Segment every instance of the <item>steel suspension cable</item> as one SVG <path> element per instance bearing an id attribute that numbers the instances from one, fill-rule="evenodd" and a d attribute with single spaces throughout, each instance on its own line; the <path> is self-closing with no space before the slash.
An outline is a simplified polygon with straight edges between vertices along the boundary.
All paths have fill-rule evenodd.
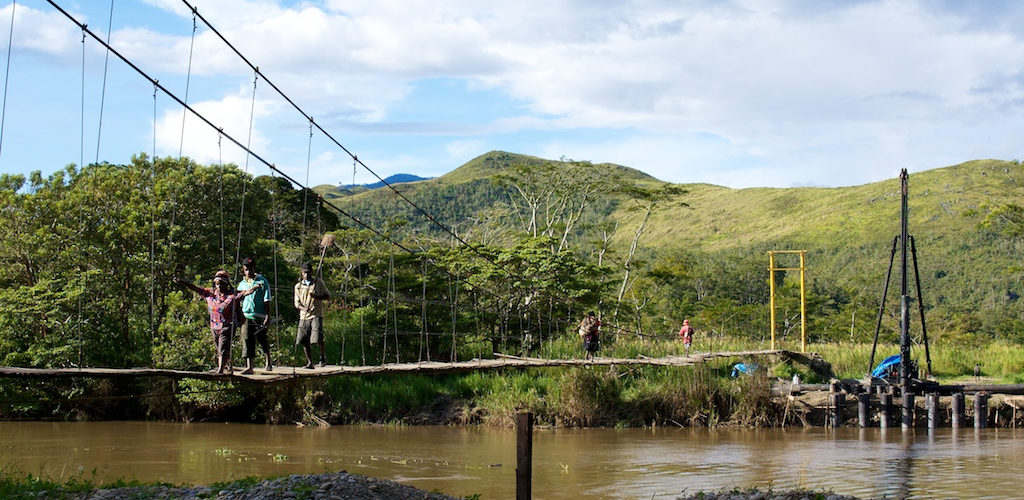
<path id="1" fill-rule="evenodd" d="M 188 102 L 190 87 L 191 71 L 193 56 L 195 34 L 197 30 L 196 15 L 195 10 L 193 10 L 193 24 L 188 61 L 186 77 L 186 81 L 184 98 L 184 102 Z M 181 130 L 179 145 L 179 152 L 178 159 L 180 160 L 182 156 L 184 136 L 187 116 L 187 111 L 183 108 Z"/>
<path id="2" fill-rule="evenodd" d="M 85 29 L 83 26 L 82 41 L 81 90 L 80 131 L 80 154 L 79 175 L 76 184 L 80 184 L 84 178 L 85 172 L 84 160 L 85 100 L 85 76 L 86 48 L 85 44 L 86 36 Z M 82 278 L 77 308 L 78 310 L 77 333 L 78 339 L 78 364 L 80 368 L 83 366 L 83 343 L 81 330 L 83 311 L 83 299 L 86 289 L 86 283 Z M 83 208 L 83 204 L 80 203 L 78 207 L 78 214 L 80 229 L 84 234 Z M 83 274 L 81 267 L 79 270 L 79 277 L 81 280 Z"/>
<path id="3" fill-rule="evenodd" d="M 243 186 L 239 219 L 238 234 L 236 242 L 236 253 L 235 260 L 232 267 L 232 281 L 234 281 L 235 271 L 240 261 L 240 249 L 242 238 L 242 233 L 244 220 L 245 202 L 247 187 L 249 183 L 248 175 L 249 169 L 249 160 L 252 155 L 250 151 L 255 104 L 257 85 L 259 78 L 258 72 L 254 77 L 249 122 L 247 144 L 244 149 L 247 151 L 244 166 Z M 275 170 L 271 165 L 271 170 Z"/>
<path id="4" fill-rule="evenodd" d="M 9 83 L 9 78 L 11 62 L 13 42 L 13 35 L 16 5 L 16 0 L 11 3 L 11 20 L 5 74 L 2 107 L 0 111 L 0 154 L 2 156 L 5 119 L 6 113 L 6 106 Z"/>
<path id="5" fill-rule="evenodd" d="M 352 158 L 354 162 L 360 165 L 387 187 L 430 221 L 459 241 L 479 256 L 489 261 L 497 267 L 508 273 L 505 269 L 499 266 L 486 255 L 480 252 L 473 246 L 457 235 L 454 231 L 411 200 L 371 169 L 354 154 L 322 127 L 314 121 L 311 115 L 307 113 L 273 83 L 266 75 L 262 74 L 257 66 L 251 62 L 225 37 L 187 0 L 181 1 L 192 10 L 195 17 L 203 21 L 206 26 L 215 34 L 244 62 L 260 76 L 263 76 L 264 81 L 272 88 L 296 110 L 337 146 Z"/>
<path id="6" fill-rule="evenodd" d="M 393 326 L 395 337 L 395 345 L 396 363 L 400 363 L 400 350 L 398 332 L 397 298 L 397 283 L 394 272 L 394 249 L 393 245 L 390 249 L 390 265 L 391 269 L 390 278 L 391 283 L 390 285 L 391 289 L 389 295 L 392 304 L 391 311 L 393 318 L 392 324 Z M 388 334 L 385 331 L 385 336 Z"/>
<path id="7" fill-rule="evenodd" d="M 421 259 L 422 271 L 422 284 L 421 309 L 421 324 L 419 352 L 419 361 L 423 361 L 424 351 L 424 338 L 428 339 L 427 332 L 426 294 L 427 288 L 427 264 L 426 259 Z M 427 340 L 427 352 L 426 354 L 428 362 L 429 360 L 429 340 Z"/>
<path id="8" fill-rule="evenodd" d="M 307 189 L 305 185 L 297 181 L 229 134 L 223 132 L 222 128 L 217 126 L 207 118 L 193 108 L 172 92 L 149 75 L 117 50 L 107 44 L 100 38 L 88 29 L 86 25 L 82 23 L 52 0 L 47 0 L 48 3 L 59 11 L 67 18 L 81 28 L 82 31 L 104 46 L 113 54 L 162 92 L 198 118 L 209 127 L 219 131 L 230 141 L 247 153 L 246 163 L 251 156 L 276 172 L 294 185 Z M 330 207 L 338 213 L 348 218 L 364 229 L 368 230 L 406 252 L 414 255 L 417 253 L 398 242 L 331 202 L 318 195 L 319 202 Z M 173 257 L 173 231 L 170 232 L 169 238 L 170 252 Z M 499 269 L 505 269 L 486 256 L 482 256 Z M 174 222 L 174 212 L 172 208 L 172 230 Z M 477 249 L 470 247 L 476 254 L 481 255 Z M 492 295 L 493 291 L 480 290 Z M 324 130 L 314 123 L 319 130 Z M 201 15 L 197 14 L 199 18 L 204 20 Z M 358 161 L 353 155 L 354 161 Z M 257 68 L 257 79 L 259 74 Z M 476 286 L 465 282 L 471 286 Z"/>
<path id="9" fill-rule="evenodd" d="M 83 46 L 86 33 L 116 56 L 141 76 L 149 81 L 158 89 L 202 121 L 208 126 L 219 131 L 223 130 L 197 111 L 168 89 L 159 83 L 156 79 L 151 77 L 144 71 L 107 43 L 87 28 L 85 24 L 79 22 L 70 14 L 52 0 L 47 0 L 50 4 L 81 29 L 83 33 Z M 318 196 L 319 203 L 327 205 L 340 214 L 350 219 L 360 226 L 368 230 L 391 243 L 392 247 L 397 247 L 415 256 L 416 253 L 390 237 L 385 235 L 379 230 L 369 225 L 332 203 Z M 242 143 L 229 134 L 222 134 L 247 153 L 246 168 L 248 168 L 248 161 L 250 157 L 254 158 L 267 166 L 295 185 L 305 188 L 305 186 L 286 174 Z M 176 199 L 175 204 L 172 208 L 171 226 L 169 230 L 169 251 L 172 258 L 174 244 L 173 240 L 176 211 Z M 84 103 L 82 112 L 83 118 L 82 163 L 84 163 Z M 474 252 L 481 254 L 476 248 L 470 247 Z M 154 163 L 155 161 L 155 138 L 154 140 Z M 490 291 L 479 289 L 492 295 Z M 484 256 L 487 261 L 494 261 Z M 84 47 L 83 49 L 83 61 L 84 59 Z M 154 129 L 157 126 L 154 121 Z M 495 267 L 502 269 L 500 265 Z M 353 156 L 355 161 L 359 160 Z M 396 329 L 396 340 L 397 338 L 397 327 Z M 446 268 L 446 272 L 451 273 Z M 238 242 L 240 245 L 240 236 Z M 259 74 L 257 71 L 257 79 Z"/>
<path id="10" fill-rule="evenodd" d="M 150 250 L 149 254 L 150 266 L 149 309 L 149 315 L 151 339 L 155 337 L 156 332 L 155 325 L 155 290 L 156 286 L 155 259 L 155 210 L 152 204 L 156 198 L 156 183 L 157 179 L 156 162 L 156 137 L 157 131 L 156 127 L 157 119 L 157 89 L 154 85 L 153 94 L 153 156 L 151 157 L 149 210 L 150 216 Z"/>
<path id="11" fill-rule="evenodd" d="M 273 181 L 271 194 L 272 206 L 271 219 L 272 217 L 272 237 L 274 242 L 273 251 L 273 267 L 274 281 L 273 285 L 274 309 L 274 318 L 280 318 L 279 305 L 279 298 L 280 290 L 278 286 L 278 271 L 277 258 L 279 250 L 278 246 L 277 229 L 277 215 L 276 202 L 277 182 L 272 169 L 271 176 Z M 275 343 L 280 349 L 280 330 L 275 321 L 273 325 L 275 337 Z M 270 365 L 269 354 L 269 350 L 266 357 L 268 357 L 267 364 Z"/>
<path id="12" fill-rule="evenodd" d="M 303 189 L 302 229 L 302 232 L 300 236 L 300 247 L 305 254 L 306 221 L 307 215 L 308 189 Z M 307 157 L 305 183 L 308 187 L 309 183 L 309 177 L 311 158 L 311 148 L 313 133 L 312 124 L 312 120 L 310 120 L 307 150 Z"/>
<path id="13" fill-rule="evenodd" d="M 224 137 L 244 151 L 250 156 L 271 169 L 294 185 L 303 188 L 307 188 L 304 184 L 296 180 L 242 143 L 230 134 L 224 133 L 222 128 L 217 126 L 207 118 L 193 108 L 176 95 L 153 78 L 115 49 L 105 45 L 111 52 L 141 76 L 146 79 L 162 92 L 189 111 L 193 115 L 212 129 L 220 131 Z M 351 220 L 361 227 L 370 231 L 411 254 L 417 253 L 385 235 L 379 230 L 367 224 L 335 204 L 318 196 L 320 202 L 330 207 L 340 214 Z M 103 45 L 104 41 L 90 31 L 87 27 L 58 5 L 52 0 L 46 0 L 50 4 L 94 39 Z"/>
<path id="14" fill-rule="evenodd" d="M 222 133 L 218 130 L 218 156 L 219 176 L 218 189 L 219 205 L 220 225 L 221 269 L 226 265 L 226 257 L 224 223 L 224 200 L 223 196 L 224 176 L 224 167 L 222 151 Z"/>
<path id="15" fill-rule="evenodd" d="M 96 156 L 95 162 L 99 164 L 99 158 L 104 107 L 105 101 L 105 92 L 107 80 L 109 57 L 109 50 L 108 48 L 105 55 L 102 86 L 101 89 L 101 95 L 97 133 Z M 106 43 L 109 48 L 112 27 L 112 22 L 114 7 L 114 0 L 111 0 L 108 22 L 107 39 Z"/>

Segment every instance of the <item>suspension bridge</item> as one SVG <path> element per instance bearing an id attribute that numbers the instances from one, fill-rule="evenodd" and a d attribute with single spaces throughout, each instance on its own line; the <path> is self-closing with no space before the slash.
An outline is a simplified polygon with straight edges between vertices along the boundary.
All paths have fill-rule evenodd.
<path id="1" fill-rule="evenodd" d="M 204 372 L 149 368 L 114 369 L 110 368 L 80 368 L 44 369 L 9 367 L 0 367 L 0 377 L 17 378 L 116 378 L 161 377 L 165 378 L 228 381 L 232 380 L 256 383 L 272 383 L 290 380 L 344 376 L 394 374 L 431 374 L 500 369 L 555 367 L 660 366 L 693 366 L 715 359 L 762 357 L 782 358 L 805 364 L 813 370 L 828 374 L 828 366 L 816 357 L 785 350 L 758 350 L 754 351 L 699 353 L 686 356 L 668 356 L 656 358 L 641 356 L 634 359 L 599 357 L 590 360 L 582 359 L 551 359 L 514 356 L 495 353 L 495 358 L 452 362 L 387 363 L 379 365 L 357 366 L 327 366 L 311 368 L 295 367 L 276 367 L 270 371 L 257 369 L 253 374 Z"/>
<path id="2" fill-rule="evenodd" d="M 79 358 L 75 368 L 0 367 L 0 378 L 81 378 L 165 377 L 174 379 L 227 380 L 268 383 L 299 379 L 398 373 L 439 373 L 480 370 L 578 366 L 690 366 L 722 358 L 784 357 L 818 370 L 824 366 L 820 360 L 783 350 L 702 353 L 684 356 L 578 359 L 548 359 L 504 354 L 489 348 L 508 347 L 518 353 L 527 352 L 536 338 L 541 344 L 573 329 L 574 306 L 567 297 L 549 297 L 541 302 L 534 291 L 503 291 L 498 288 L 538 281 L 541 277 L 527 275 L 462 237 L 457 231 L 388 182 L 339 141 L 265 74 L 187 0 L 182 0 L 192 15 L 193 30 L 184 92 L 174 92 L 143 67 L 144 63 L 130 59 L 102 35 L 53 0 L 46 2 L 81 30 L 83 49 L 83 111 L 85 100 L 85 43 L 93 43 L 131 69 L 136 76 L 152 86 L 155 125 L 157 94 L 167 96 L 182 112 L 182 145 L 188 116 L 195 125 L 216 132 L 219 148 L 222 138 L 245 153 L 245 174 L 249 172 L 249 159 L 263 165 L 274 180 L 281 179 L 302 193 L 302 238 L 307 231 L 306 210 L 310 196 L 317 208 L 317 233 L 321 209 L 330 210 L 351 227 L 369 233 L 388 248 L 389 257 L 377 270 L 384 275 L 383 287 L 367 285 L 365 273 L 371 272 L 370 264 L 357 262 L 348 269 L 358 274 L 346 283 L 347 305 L 362 308 L 379 303 L 384 325 L 365 333 L 359 316 L 360 366 L 330 365 L 309 369 L 277 365 L 272 371 L 258 370 L 253 374 L 207 372 L 146 367 L 132 368 L 91 367 L 82 357 L 86 301 L 92 291 L 82 286 L 74 328 L 79 328 Z M 252 147 L 252 141 L 226 132 L 224 127 L 195 108 L 188 100 L 195 34 L 201 24 L 251 70 L 253 109 L 260 83 L 270 88 L 302 118 L 309 132 L 305 182 L 300 182 Z M 314 192 L 308 185 L 313 133 L 317 133 L 350 159 L 354 171 L 359 167 L 372 175 L 398 200 L 438 230 L 451 244 L 489 266 L 496 277 L 489 284 L 474 282 L 427 251 L 395 236 L 389 228 L 375 227 L 357 214 Z M 168 270 L 158 274 L 155 262 L 158 236 L 164 241 L 170 261 L 187 266 L 191 256 L 183 256 L 175 241 L 175 228 L 186 215 L 178 206 L 177 193 L 172 193 L 170 221 L 157 221 L 151 212 L 148 260 L 151 273 L 148 308 L 150 337 L 156 338 L 160 312 L 166 310 L 158 284 L 169 282 Z M 247 191 L 252 181 L 243 182 L 233 263 L 228 257 L 223 200 L 220 209 L 220 267 L 238 268 L 244 239 L 262 236 L 243 235 Z M 274 298 L 288 293 L 287 287 L 278 286 L 278 215 L 272 214 Z M 406 255 L 406 270 L 420 266 L 419 273 L 402 291 L 396 281 L 396 253 Z M 364 343 L 376 342 L 380 350 L 380 364 L 368 364 Z M 473 337 L 478 346 L 473 357 L 458 353 L 458 344 Z M 419 331 L 400 331 L 400 313 L 417 318 L 405 320 L 406 324 L 418 322 Z M 450 329 L 439 331 L 438 311 L 450 311 Z M 430 345 L 431 339 L 452 339 L 443 355 Z M 320 263 L 334 241 L 321 234 Z M 441 282 L 443 291 L 428 298 L 428 283 Z M 156 136 L 154 124 L 154 149 L 151 160 L 154 177 L 157 171 Z M 402 361 L 401 349 L 415 354 L 416 362 Z M 398 336 L 418 336 L 418 346 L 402 341 Z M 2 152 L 4 118 L 0 118 L 0 157 Z M 100 122 L 96 135 L 98 144 L 102 127 L 102 96 Z M 84 111 L 81 161 L 84 165 Z M 12 57 L 8 54 L 6 73 L 10 74 Z M 472 315 L 465 314 L 466 302 L 471 302 Z M 419 297 L 408 292 L 421 285 Z M 279 201 L 273 197 L 270 202 L 276 212 Z M 12 5 L 11 34 L 16 25 Z M 624 332 L 644 338 L 643 331 Z M 255 117 L 251 111 L 249 118 L 250 133 Z M 272 197 L 278 195 L 277 187 L 269 191 Z M 208 274 L 211 269 L 191 269 Z M 355 288 L 363 292 L 356 300 Z M 4 92 L 7 97 L 7 77 Z"/>

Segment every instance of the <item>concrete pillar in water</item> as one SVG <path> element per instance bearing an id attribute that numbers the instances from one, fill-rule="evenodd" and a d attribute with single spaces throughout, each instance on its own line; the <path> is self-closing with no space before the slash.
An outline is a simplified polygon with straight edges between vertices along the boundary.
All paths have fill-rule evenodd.
<path id="1" fill-rule="evenodd" d="M 987 393 L 980 392 L 975 395 L 974 403 L 975 419 L 975 429 L 987 428 Z"/>
<path id="2" fill-rule="evenodd" d="M 859 425 L 862 429 L 870 426 L 870 401 L 871 395 L 867 392 L 858 394 L 858 409 Z"/>
<path id="3" fill-rule="evenodd" d="M 928 428 L 931 429 L 938 427 L 938 422 L 939 418 L 938 415 L 939 397 L 937 393 L 930 393 L 926 395 L 926 403 L 928 424 Z"/>
<path id="4" fill-rule="evenodd" d="M 965 400 L 963 392 L 953 393 L 951 405 L 952 411 L 951 422 L 951 426 L 955 428 L 962 428 L 965 418 Z"/>
<path id="5" fill-rule="evenodd" d="M 902 397 L 901 414 L 901 428 L 906 429 L 912 428 L 914 425 L 914 395 L 908 391 L 903 393 Z"/>
<path id="6" fill-rule="evenodd" d="M 833 428 L 842 426 L 843 422 L 843 409 L 845 402 L 845 394 L 841 393 L 836 393 L 829 395 L 832 401 L 833 411 L 831 416 L 832 420 L 831 424 Z"/>
<path id="7" fill-rule="evenodd" d="M 892 398 L 891 394 L 886 393 L 880 396 L 879 411 L 880 428 L 885 428 L 889 427 L 890 421 L 890 415 L 889 415 Z"/>

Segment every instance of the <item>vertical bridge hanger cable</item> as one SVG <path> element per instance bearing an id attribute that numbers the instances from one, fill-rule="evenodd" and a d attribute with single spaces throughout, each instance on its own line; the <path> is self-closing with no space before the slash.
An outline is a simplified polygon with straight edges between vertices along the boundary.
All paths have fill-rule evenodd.
<path id="1" fill-rule="evenodd" d="M 188 0 L 181 0 L 194 14 L 200 20 L 230 48 L 236 55 L 259 75 L 263 77 L 264 81 L 272 88 L 296 110 L 302 115 L 325 136 L 352 158 L 354 163 L 360 165 L 407 203 L 434 224 L 450 235 L 479 256 L 490 262 L 499 269 L 511 273 L 497 263 L 489 256 L 483 253 L 460 237 L 451 229 L 407 197 L 370 168 L 329 133 L 313 120 L 312 116 L 306 112 L 264 75 L 260 72 L 258 67 L 251 62 L 206 19 L 198 11 Z"/>
<path id="2" fill-rule="evenodd" d="M 247 158 L 251 157 L 270 168 L 294 185 L 304 189 L 308 188 L 258 154 L 216 125 L 126 57 L 99 37 L 53 0 L 46 1 L 72 22 L 81 28 L 84 37 L 89 35 L 151 84 L 209 127 L 219 131 L 221 135 L 246 152 Z M 319 203 L 329 207 L 358 225 L 406 252 L 415 256 L 416 252 L 376 228 L 369 225 L 332 202 L 317 195 Z M 271 82 L 264 77 L 264 80 L 298 110 L 309 119 L 311 124 L 352 157 L 354 162 L 366 167 L 366 165 L 350 152 L 299 108 Z M 511 272 L 475 247 L 455 235 L 445 226 L 441 225 L 446 231 L 472 251 L 494 265 L 496 269 L 512 274 Z M 255 70 L 257 78 L 261 73 L 225 39 L 211 27 L 214 32 L 226 43 L 248 64 Z M 464 280 L 459 279 L 470 287 L 484 291 L 488 295 L 494 295 L 491 291 L 483 289 Z M 201 14 L 196 13 L 197 18 L 209 25 Z M 173 247 L 173 239 L 168 242 Z M 428 217 L 432 220 L 437 221 L 432 217 Z"/>
<path id="3" fill-rule="evenodd" d="M 96 143 L 96 152 L 95 163 L 99 163 L 101 136 L 103 121 L 103 117 L 109 60 L 109 49 L 105 53 L 104 65 L 99 114 Z M 111 0 L 108 20 L 107 37 L 107 45 L 109 48 L 112 27 L 112 23 L 114 8 L 114 0 Z"/>
<path id="4" fill-rule="evenodd" d="M 16 1 L 12 1 L 11 8 L 11 20 L 5 74 L 2 107 L 0 111 L 0 154 L 2 154 L 3 147 L 4 127 L 6 115 L 6 108 L 12 52 L 13 40 L 13 35 L 16 5 Z"/>

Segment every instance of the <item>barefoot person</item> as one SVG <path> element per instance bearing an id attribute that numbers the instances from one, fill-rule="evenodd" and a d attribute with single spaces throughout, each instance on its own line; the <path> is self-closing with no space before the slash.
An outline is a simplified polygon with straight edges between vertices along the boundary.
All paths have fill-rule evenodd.
<path id="1" fill-rule="evenodd" d="M 268 334 L 268 328 L 270 317 L 268 313 L 271 296 L 270 285 L 266 278 L 256 272 L 254 258 L 248 257 L 242 263 L 243 277 L 238 286 L 239 292 L 259 287 L 257 292 L 243 298 L 241 308 L 243 316 L 240 334 L 242 338 L 246 362 L 246 367 L 242 374 L 253 374 L 256 346 L 258 342 L 265 356 L 266 362 L 265 370 L 271 371 L 272 367 Z"/>
<path id="2" fill-rule="evenodd" d="M 234 290 L 230 283 L 230 277 L 226 271 L 221 270 L 217 272 L 214 278 L 212 288 L 201 288 L 186 280 L 173 277 L 172 282 L 192 291 L 205 299 L 208 306 L 210 321 L 210 326 L 217 355 L 217 373 L 231 373 L 231 345 L 233 333 L 236 323 L 235 309 L 240 299 L 259 290 L 262 284 L 242 292 Z"/>
<path id="3" fill-rule="evenodd" d="M 311 351 L 311 343 L 318 344 L 320 351 L 320 367 L 326 366 L 325 335 L 323 328 L 323 317 L 324 313 L 323 300 L 330 298 L 330 293 L 325 284 L 321 279 L 313 277 L 310 263 L 304 263 L 301 267 L 301 278 L 294 288 L 294 306 L 299 312 L 299 322 L 296 337 L 296 345 L 302 346 L 307 362 L 304 368 L 314 368 L 314 364 Z"/>

